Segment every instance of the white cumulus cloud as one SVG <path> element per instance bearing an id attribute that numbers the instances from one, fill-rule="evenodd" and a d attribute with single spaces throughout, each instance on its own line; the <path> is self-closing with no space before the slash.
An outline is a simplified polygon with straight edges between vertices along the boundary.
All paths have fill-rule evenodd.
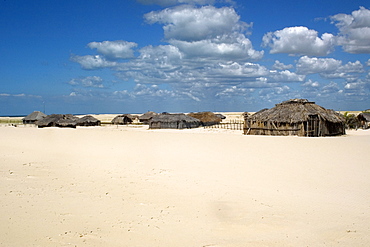
<path id="1" fill-rule="evenodd" d="M 277 102 L 281 101 L 281 98 L 287 99 L 292 98 L 297 98 L 297 95 L 293 92 L 292 91 L 290 87 L 286 85 L 281 85 L 283 86 L 278 86 L 276 87 L 263 89 L 259 91 L 259 96 L 264 100 L 270 102 Z"/>
<path id="2" fill-rule="evenodd" d="M 331 58 L 322 58 L 303 56 L 298 61 L 296 65 L 297 69 L 297 72 L 301 74 L 311 74 L 318 73 L 333 72 L 337 70 L 341 65 L 342 61 Z"/>
<path id="3" fill-rule="evenodd" d="M 302 84 L 302 86 L 312 88 L 316 88 L 320 86 L 319 82 L 315 81 L 310 80 L 306 81 L 306 82 Z"/>
<path id="4" fill-rule="evenodd" d="M 351 53 L 357 54 L 364 53 L 370 53 L 370 10 L 360 6 L 360 9 L 352 12 L 350 15 L 346 14 L 338 14 L 331 17 L 332 22 L 336 24 L 340 31 L 338 38 L 338 44 L 343 46 L 344 51 Z"/>
<path id="5" fill-rule="evenodd" d="M 320 38 L 317 31 L 308 29 L 307 27 L 299 26 L 295 27 L 288 27 L 274 32 L 270 32 L 264 35 L 263 40 L 263 45 L 271 47 L 270 53 L 274 54 L 279 53 L 295 54 L 299 55 L 318 56 L 324 56 L 329 54 L 332 50 L 335 44 L 335 39 L 334 35 L 328 33 L 324 33 Z"/>
<path id="6" fill-rule="evenodd" d="M 137 47 L 137 44 L 133 42 L 129 42 L 120 40 L 118 41 L 110 41 L 96 42 L 92 42 L 88 44 L 88 47 L 92 49 L 97 49 L 97 52 L 103 55 L 107 58 L 114 59 L 123 59 L 132 58 L 134 57 L 134 53 L 133 48 Z"/>
<path id="7" fill-rule="evenodd" d="M 257 78 L 269 75 L 269 72 L 267 68 L 258 64 L 254 63 L 248 63 L 250 62 L 244 63 L 230 62 L 228 63 L 221 63 L 217 66 L 213 68 L 209 71 L 209 74 L 214 76 L 216 77 L 225 78 L 229 77 L 230 82 L 233 78 L 237 78 L 239 80 L 251 79 L 255 80 Z"/>
<path id="8" fill-rule="evenodd" d="M 117 63 L 116 62 L 108 61 L 102 56 L 98 55 L 93 55 L 79 56 L 75 55 L 71 57 L 71 60 L 80 64 L 83 69 L 91 70 L 105 68 L 109 67 L 113 67 L 117 65 Z"/>
<path id="9" fill-rule="evenodd" d="M 285 65 L 285 64 L 277 60 L 276 60 L 273 66 L 272 67 L 273 69 L 280 70 L 285 70 L 292 69 L 293 67 L 293 65 L 289 64 L 290 65 Z"/>
<path id="10" fill-rule="evenodd" d="M 321 91 L 321 95 L 324 96 L 324 95 L 329 96 L 329 95 L 339 93 L 341 91 L 337 83 L 333 82 L 331 82 L 327 85 L 323 86 L 322 90 Z"/>
<path id="11" fill-rule="evenodd" d="M 295 73 L 288 70 L 283 70 L 285 71 L 270 71 L 270 75 L 269 76 L 273 81 L 282 82 L 300 82 L 304 81 L 306 76 L 304 75 L 299 75 Z"/>
<path id="12" fill-rule="evenodd" d="M 211 6 L 205 6 L 198 8 L 191 6 L 180 6 L 178 7 L 170 8 L 160 11 L 154 11 L 149 13 L 144 16 L 148 23 L 155 23 L 164 24 L 163 28 L 165 37 L 168 40 L 175 39 L 189 42 L 215 38 L 237 31 L 248 29 L 248 24 L 240 21 L 240 17 L 233 8 L 226 7 L 218 8 Z"/>
<path id="13" fill-rule="evenodd" d="M 263 51 L 257 51 L 253 49 L 251 41 L 241 34 L 236 34 L 234 35 L 229 35 L 217 38 L 218 39 L 209 39 L 197 41 L 187 42 L 189 41 L 172 40 L 169 42 L 173 45 L 179 48 L 188 58 L 205 57 L 212 58 L 244 60 L 248 59 L 255 60 L 261 59 L 263 55 Z"/>
<path id="14" fill-rule="evenodd" d="M 343 66 L 341 60 L 337 60 L 332 58 L 321 58 L 302 56 L 298 61 L 296 65 L 298 74 L 314 74 L 316 73 L 325 78 L 329 79 L 342 78 L 348 80 L 353 80 L 357 78 L 360 74 L 365 72 L 363 68 L 363 64 L 358 61 L 353 62 L 349 62 Z"/>
<path id="15" fill-rule="evenodd" d="M 87 76 L 89 77 L 75 78 L 73 79 L 68 82 L 70 85 L 74 85 L 75 86 L 80 85 L 84 87 L 91 87 L 98 88 L 102 88 L 105 86 L 102 84 L 103 80 L 101 77 L 97 76 Z"/>

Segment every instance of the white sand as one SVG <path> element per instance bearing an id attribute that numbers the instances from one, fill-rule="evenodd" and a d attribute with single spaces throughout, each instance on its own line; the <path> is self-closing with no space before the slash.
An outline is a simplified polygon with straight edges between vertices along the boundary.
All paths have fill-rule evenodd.
<path id="1" fill-rule="evenodd" d="M 218 131 L 214 129 L 182 130 L 149 130 L 145 128 L 111 127 L 67 129 L 49 128 L 42 129 L 32 128 L 0 127 L 0 246 L 12 247 L 43 246 L 125 246 L 129 247 L 168 246 L 194 247 L 239 246 L 370 246 L 370 131 L 350 131 L 347 136 L 319 138 L 289 137 L 245 136 L 239 131 Z"/>

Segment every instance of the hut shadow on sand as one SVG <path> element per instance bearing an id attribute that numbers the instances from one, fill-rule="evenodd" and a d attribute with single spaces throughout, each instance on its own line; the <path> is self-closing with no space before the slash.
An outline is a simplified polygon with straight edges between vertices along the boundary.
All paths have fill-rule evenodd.
<path id="1" fill-rule="evenodd" d="M 246 116 L 244 127 L 244 134 L 249 135 L 284 135 L 282 136 L 292 135 L 313 137 L 324 136 L 333 136 L 345 134 L 345 120 L 343 116 L 333 110 L 328 110 L 305 99 L 293 99 L 283 102 L 270 109 L 264 109 L 250 116 Z"/>

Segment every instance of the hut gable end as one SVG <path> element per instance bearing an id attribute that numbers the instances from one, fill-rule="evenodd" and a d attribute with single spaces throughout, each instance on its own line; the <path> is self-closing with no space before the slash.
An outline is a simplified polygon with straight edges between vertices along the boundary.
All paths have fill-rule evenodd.
<path id="1" fill-rule="evenodd" d="M 36 122 L 42 119 L 47 116 L 47 115 L 42 112 L 38 111 L 35 111 L 33 112 L 24 118 L 22 120 L 24 124 L 36 124 Z"/>

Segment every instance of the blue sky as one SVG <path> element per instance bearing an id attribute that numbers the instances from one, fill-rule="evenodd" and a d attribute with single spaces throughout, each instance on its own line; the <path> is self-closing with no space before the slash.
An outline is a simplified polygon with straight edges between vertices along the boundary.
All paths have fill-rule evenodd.
<path id="1" fill-rule="evenodd" d="M 150 110 L 159 112 L 222 111 L 256 111 L 291 98 L 305 98 L 325 107 L 337 110 L 364 110 L 370 108 L 370 1 L 303 0 L 294 2 L 285 0 L 128 0 L 51 1 L 41 0 L 5 0 L 0 2 L 0 115 L 24 115 L 38 109 L 47 113 L 142 113 Z"/>

